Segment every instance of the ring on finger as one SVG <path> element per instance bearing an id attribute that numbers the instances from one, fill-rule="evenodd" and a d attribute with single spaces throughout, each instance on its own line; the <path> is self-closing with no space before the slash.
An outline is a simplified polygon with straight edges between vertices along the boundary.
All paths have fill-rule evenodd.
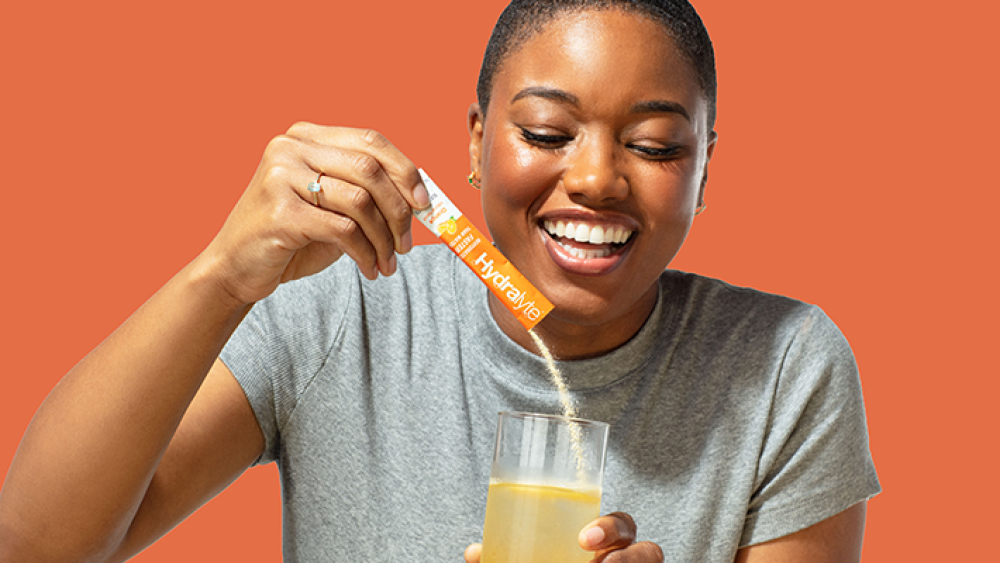
<path id="1" fill-rule="evenodd" d="M 317 207 L 321 206 L 320 205 L 319 195 L 322 190 L 322 186 L 320 182 L 324 174 L 320 172 L 316 180 L 317 181 L 310 182 L 307 187 L 308 191 L 312 193 L 314 198 L 314 202 Z"/>

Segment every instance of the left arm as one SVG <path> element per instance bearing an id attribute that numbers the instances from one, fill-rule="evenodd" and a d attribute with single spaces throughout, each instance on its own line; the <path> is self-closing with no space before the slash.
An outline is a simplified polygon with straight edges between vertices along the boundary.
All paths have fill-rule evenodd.
<path id="1" fill-rule="evenodd" d="M 786 563 L 806 561 L 817 563 L 855 563 L 860 562 L 866 515 L 866 502 L 862 501 L 843 511 L 814 525 L 783 537 L 759 544 L 745 547 L 738 551 L 735 563 Z"/>

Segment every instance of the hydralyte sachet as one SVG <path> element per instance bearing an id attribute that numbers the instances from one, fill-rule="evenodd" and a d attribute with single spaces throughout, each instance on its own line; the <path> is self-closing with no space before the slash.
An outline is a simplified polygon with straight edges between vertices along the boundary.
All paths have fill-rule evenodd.
<path id="1" fill-rule="evenodd" d="M 458 209 L 421 168 L 419 173 L 428 192 L 430 203 L 428 208 L 413 212 L 417 219 L 440 238 L 469 267 L 475 272 L 491 291 L 518 319 L 525 328 L 529 331 L 550 312 L 553 306 L 482 234 Z"/>

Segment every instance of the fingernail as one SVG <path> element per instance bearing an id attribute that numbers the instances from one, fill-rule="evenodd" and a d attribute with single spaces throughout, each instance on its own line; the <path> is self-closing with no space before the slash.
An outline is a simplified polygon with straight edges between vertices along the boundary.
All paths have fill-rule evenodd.
<path id="1" fill-rule="evenodd" d="M 388 276 L 394 274 L 397 268 L 397 259 L 395 254 L 390 256 L 388 263 L 388 270 L 386 274 Z"/>
<path id="2" fill-rule="evenodd" d="M 413 246 L 413 239 L 412 230 L 408 230 L 400 239 L 400 247 L 399 251 L 404 254 L 409 252 Z"/>
<path id="3" fill-rule="evenodd" d="M 413 191 L 413 197 L 418 206 L 418 209 L 423 209 L 427 207 L 430 203 L 428 193 L 425 187 L 422 182 L 417 184 Z"/>
<path id="4" fill-rule="evenodd" d="M 603 529 L 598 526 L 594 526 L 582 532 L 582 538 L 585 545 L 592 547 L 596 547 L 604 540 L 605 536 Z"/>

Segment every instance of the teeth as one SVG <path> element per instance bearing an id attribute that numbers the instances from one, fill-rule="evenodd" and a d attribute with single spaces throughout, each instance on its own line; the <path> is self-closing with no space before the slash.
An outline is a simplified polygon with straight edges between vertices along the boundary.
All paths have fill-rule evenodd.
<path id="1" fill-rule="evenodd" d="M 585 250 L 559 242 L 560 246 L 573 256 L 582 259 L 587 259 L 602 258 L 611 254 L 611 250 L 606 248 Z"/>
<path id="2" fill-rule="evenodd" d="M 600 225 L 593 226 L 570 222 L 566 223 L 562 222 L 544 221 L 544 227 L 547 232 L 555 236 L 593 244 L 620 244 L 625 242 L 631 237 L 632 233 L 623 227 L 604 227 Z"/>
<path id="3" fill-rule="evenodd" d="M 600 226 L 596 226 L 591 230 L 588 242 L 592 244 L 604 244 L 604 229 Z"/>

